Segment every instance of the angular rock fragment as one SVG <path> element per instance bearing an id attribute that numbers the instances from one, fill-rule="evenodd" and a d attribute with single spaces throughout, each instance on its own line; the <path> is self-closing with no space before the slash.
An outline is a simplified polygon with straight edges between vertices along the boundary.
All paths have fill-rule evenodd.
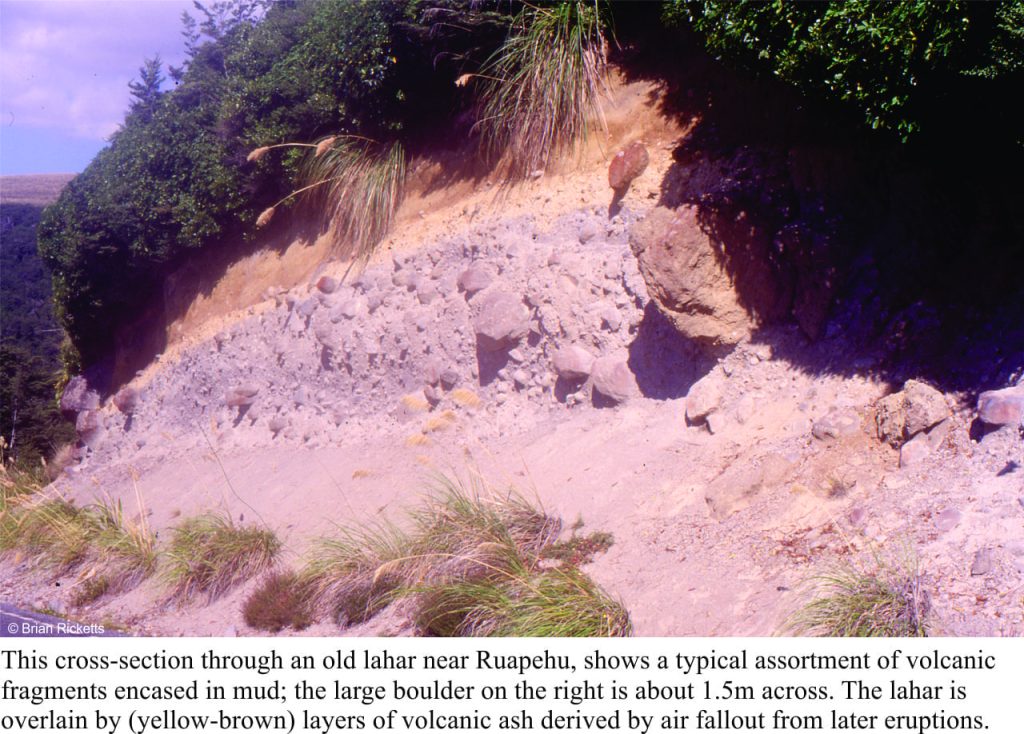
<path id="1" fill-rule="evenodd" d="M 711 372 L 693 384 L 690 388 L 686 398 L 686 417 L 691 424 L 698 424 L 704 421 L 710 413 L 718 409 L 722 395 L 721 377 L 715 372 Z"/>
<path id="2" fill-rule="evenodd" d="M 67 416 L 72 417 L 79 412 L 99 409 L 100 399 L 98 392 L 90 387 L 87 380 L 84 376 L 78 375 L 69 380 L 62 394 L 60 402 L 60 410 Z"/>
<path id="3" fill-rule="evenodd" d="M 934 388 L 922 382 L 915 380 L 908 380 L 905 384 L 903 390 L 904 399 L 903 406 L 906 417 L 905 432 L 907 436 L 911 437 L 936 425 L 950 416 L 950 410 L 943 394 Z"/>
<path id="4" fill-rule="evenodd" d="M 132 415 L 135 411 L 138 405 L 139 395 L 137 390 L 130 386 L 125 386 L 114 395 L 112 401 L 117 409 L 124 415 Z"/>
<path id="5" fill-rule="evenodd" d="M 622 150 L 615 154 L 609 166 L 609 185 L 617 195 L 624 194 L 631 183 L 643 173 L 649 163 L 649 155 L 645 146 L 639 141 L 633 141 Z"/>
<path id="6" fill-rule="evenodd" d="M 483 290 L 492 284 L 495 278 L 495 273 L 491 267 L 482 263 L 474 263 L 467 268 L 458 278 L 458 285 L 462 290 L 471 295 Z"/>

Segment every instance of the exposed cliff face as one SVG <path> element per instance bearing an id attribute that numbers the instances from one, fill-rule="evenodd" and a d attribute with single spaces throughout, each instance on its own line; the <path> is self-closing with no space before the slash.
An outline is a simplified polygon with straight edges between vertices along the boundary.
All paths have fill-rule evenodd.
<path id="1" fill-rule="evenodd" d="M 381 256 L 364 271 L 346 278 L 343 264 L 308 267 L 317 251 L 297 244 L 282 282 L 272 281 L 276 252 L 236 263 L 186 310 L 161 357 L 129 383 L 131 392 L 84 408 L 84 460 L 52 487 L 85 503 L 99 487 L 132 505 L 137 485 L 154 527 L 165 532 L 184 516 L 218 506 L 243 519 L 258 513 L 298 553 L 334 523 L 377 519 L 413 502 L 426 473 L 473 467 L 500 484 L 517 484 L 553 513 L 613 532 L 616 544 L 587 570 L 628 607 L 640 634 L 770 634 L 798 602 L 791 588 L 837 561 L 899 542 L 914 547 L 945 633 L 1019 633 L 1024 629 L 1020 605 L 1002 593 L 1020 582 L 1021 447 L 1019 428 L 976 423 L 970 384 L 998 387 L 1020 380 L 1024 365 L 1010 320 L 969 343 L 973 368 L 946 384 L 932 380 L 937 365 L 902 358 L 928 310 L 873 311 L 870 293 L 833 304 L 833 285 L 803 282 L 792 260 L 783 268 L 772 249 L 786 223 L 766 233 L 756 212 L 729 225 L 728 239 L 745 232 L 762 244 L 731 269 L 702 218 L 664 197 L 682 149 L 701 143 L 652 110 L 649 85 L 623 85 L 606 147 L 609 154 L 642 136 L 650 162 L 609 213 L 608 159 L 595 148 L 564 170 L 495 196 L 498 182 L 479 181 L 415 194 Z M 216 634 L 236 625 L 246 586 L 212 605 L 168 612 L 160 586 L 152 582 L 124 596 L 101 601 L 87 613 L 139 619 L 144 632 Z M 45 593 L 7 564 L 4 589 L 29 601 Z M 865 344 L 863 322 L 873 318 L 887 337 Z M 705 167 L 698 170 L 712 190 L 728 188 Z M 971 560 L 983 550 L 990 566 L 972 576 Z M 987 599 L 965 612 L 957 602 L 964 594 Z M 669 274 L 693 297 L 673 297 Z M 760 283 L 763 301 L 750 301 L 749 282 Z M 890 397 L 920 371 L 928 378 Z M 878 426 L 901 424 L 898 441 Z M 805 324 L 801 304 L 820 304 Z M 845 293 L 858 295 L 856 269 Z M 312 633 L 335 633 L 326 623 Z"/>

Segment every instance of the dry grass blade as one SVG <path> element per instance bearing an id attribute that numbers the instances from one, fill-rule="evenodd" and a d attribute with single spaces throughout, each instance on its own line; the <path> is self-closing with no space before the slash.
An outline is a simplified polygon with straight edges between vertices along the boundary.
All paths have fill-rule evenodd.
<path id="1" fill-rule="evenodd" d="M 481 79 L 478 124 L 485 148 L 490 155 L 507 157 L 513 179 L 524 179 L 534 171 L 545 169 L 552 160 L 573 149 L 588 136 L 593 120 L 604 122 L 600 99 L 607 86 L 606 45 L 597 1 L 572 0 L 545 7 L 526 6 L 516 19 L 505 43 L 484 67 Z"/>

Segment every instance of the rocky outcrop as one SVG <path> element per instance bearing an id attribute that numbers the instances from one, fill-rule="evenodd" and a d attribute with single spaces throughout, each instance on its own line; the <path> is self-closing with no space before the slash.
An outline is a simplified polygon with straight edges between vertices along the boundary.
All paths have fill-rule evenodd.
<path id="1" fill-rule="evenodd" d="M 747 251 L 726 253 L 704 229 L 695 207 L 685 205 L 674 211 L 661 207 L 655 209 L 630 231 L 630 243 L 652 299 L 683 335 L 711 348 L 731 347 L 748 338 L 760 324 L 777 320 L 786 314 L 791 300 L 789 285 L 781 281 L 773 271 L 763 244 L 753 239 Z"/>

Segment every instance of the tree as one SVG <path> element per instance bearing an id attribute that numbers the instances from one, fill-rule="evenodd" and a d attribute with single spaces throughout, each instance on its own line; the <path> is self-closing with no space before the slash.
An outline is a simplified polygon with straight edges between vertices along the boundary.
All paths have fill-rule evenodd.
<path id="1" fill-rule="evenodd" d="M 163 93 L 161 87 L 165 79 L 162 70 L 162 62 L 158 54 L 152 58 L 145 60 L 143 66 L 139 70 L 139 78 L 128 83 L 132 98 L 130 111 L 147 120 L 151 117 Z"/>

